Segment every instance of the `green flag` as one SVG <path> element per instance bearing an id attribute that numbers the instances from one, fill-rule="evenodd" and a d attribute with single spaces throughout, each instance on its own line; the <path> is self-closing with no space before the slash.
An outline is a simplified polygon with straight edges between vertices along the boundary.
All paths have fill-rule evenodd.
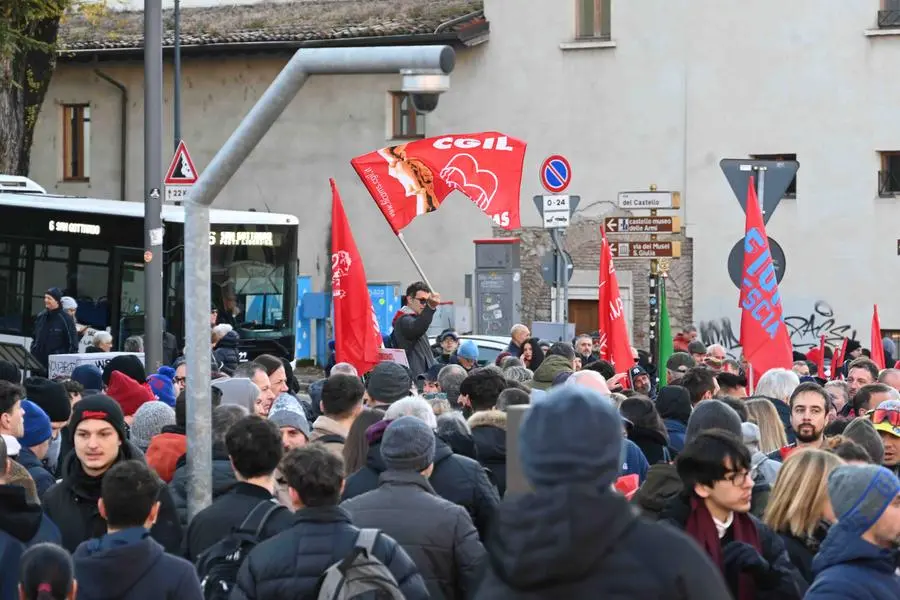
<path id="1" fill-rule="evenodd" d="M 657 351 L 658 360 L 657 369 L 659 377 L 659 387 L 664 387 L 667 383 L 667 374 L 666 365 L 670 356 L 673 354 L 673 341 L 669 318 L 665 285 L 666 277 L 660 277 L 659 284 L 658 339 L 658 346 Z"/>

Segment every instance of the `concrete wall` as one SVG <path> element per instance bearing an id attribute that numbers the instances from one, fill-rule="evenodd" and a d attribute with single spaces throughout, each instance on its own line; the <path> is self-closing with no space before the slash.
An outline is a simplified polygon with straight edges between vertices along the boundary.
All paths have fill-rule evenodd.
<path id="1" fill-rule="evenodd" d="M 529 141 L 521 205 L 525 230 L 540 225 L 530 196 L 541 193 L 537 172 L 542 158 L 554 152 L 568 155 L 575 175 L 569 192 L 583 197 L 579 216 L 594 234 L 598 218 L 621 213 L 612 206 L 618 191 L 658 188 L 682 192 L 682 216 L 692 258 L 681 259 L 681 320 L 697 322 L 707 339 L 736 346 L 739 319 L 738 292 L 726 272 L 727 254 L 744 233 L 744 216 L 719 168 L 719 159 L 771 153 L 796 153 L 801 164 L 796 198 L 783 200 L 768 225 L 769 234 L 783 246 L 788 259 L 781 289 L 788 323 L 798 347 L 809 347 L 822 332 L 835 341 L 855 330 L 867 346 L 872 304 L 879 303 L 883 328 L 900 328 L 900 307 L 886 278 L 897 272 L 897 225 L 900 221 L 900 200 L 878 198 L 879 151 L 900 150 L 900 122 L 895 111 L 900 85 L 895 66 L 900 63 L 900 35 L 873 35 L 879 0 L 760 0 L 751 7 L 729 0 L 613 0 L 612 43 L 581 45 L 573 42 L 576 2 L 567 0 L 485 0 L 491 31 L 489 43 L 461 52 L 451 88 L 427 123 L 427 135 L 496 129 Z M 302 222 L 301 269 L 322 278 L 329 175 L 339 181 L 370 279 L 409 281 L 416 274 L 351 168 L 348 159 L 386 143 L 386 92 L 399 84 L 396 77 L 350 76 L 313 78 L 216 203 L 219 207 L 262 208 L 298 214 Z M 284 62 L 273 58 L 227 58 L 185 61 L 184 134 L 198 168 L 202 169 Z M 116 90 L 92 75 L 90 68 L 62 65 L 54 79 L 37 131 L 32 177 L 53 190 L 59 168 L 59 117 L 53 103 L 75 98 L 93 102 L 92 187 L 59 186 L 57 191 L 109 197 L 117 195 L 118 115 Z M 491 224 L 467 199 L 456 195 L 440 211 L 409 226 L 406 236 L 436 285 L 450 299 L 462 302 L 464 274 L 474 266 L 473 240 L 491 236 Z M 130 87 L 129 199 L 139 199 L 141 184 L 141 69 L 136 65 L 103 68 Z M 646 261 L 619 266 L 634 273 L 635 327 L 641 328 Z M 572 249 L 586 269 L 596 258 L 581 246 Z M 539 316 L 547 307 L 543 297 L 530 300 Z M 590 249 L 597 239 L 577 234 Z"/>

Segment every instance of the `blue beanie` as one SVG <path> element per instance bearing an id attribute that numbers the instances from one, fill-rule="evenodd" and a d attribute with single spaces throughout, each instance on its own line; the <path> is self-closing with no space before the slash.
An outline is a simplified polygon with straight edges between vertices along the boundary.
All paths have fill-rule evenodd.
<path id="1" fill-rule="evenodd" d="M 85 396 L 90 395 L 87 391 L 92 390 L 97 394 L 103 390 L 102 372 L 98 367 L 89 364 L 84 364 L 75 368 L 71 374 L 71 380 L 78 382 L 85 388 Z"/>
<path id="2" fill-rule="evenodd" d="M 168 366 L 161 366 L 156 374 L 149 376 L 148 383 L 154 396 L 160 401 L 174 408 L 176 401 L 176 394 L 174 384 L 175 369 Z"/>
<path id="3" fill-rule="evenodd" d="M 21 402 L 24 413 L 24 436 L 18 440 L 22 447 L 31 447 L 36 446 L 51 438 L 52 434 L 51 423 L 49 417 L 40 406 L 29 400 L 24 400 Z"/>
<path id="4" fill-rule="evenodd" d="M 519 452 L 524 475 L 535 488 L 582 483 L 595 483 L 599 489 L 607 489 L 619 477 L 624 449 L 624 440 L 622 419 L 610 401 L 596 391 L 578 386 L 563 386 L 553 390 L 540 399 L 534 399 L 524 418 L 519 431 Z"/>
<path id="5" fill-rule="evenodd" d="M 872 465 L 842 465 L 830 473 L 828 480 L 828 493 L 838 521 L 838 525 L 847 531 L 860 535 L 864 533 L 877 522 L 890 504 L 900 493 L 900 481 L 891 471 L 882 466 Z"/>

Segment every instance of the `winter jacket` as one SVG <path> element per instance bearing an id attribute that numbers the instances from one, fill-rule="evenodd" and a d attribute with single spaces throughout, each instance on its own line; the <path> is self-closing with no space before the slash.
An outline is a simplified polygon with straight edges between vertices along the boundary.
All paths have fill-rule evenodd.
<path id="1" fill-rule="evenodd" d="M 164 550 L 143 527 L 127 529 L 83 542 L 73 554 L 76 578 L 78 585 L 78 600 L 157 600 L 161 599 L 184 600 L 202 600 L 203 596 L 195 567 L 182 558 L 168 554 Z"/>
<path id="2" fill-rule="evenodd" d="M 661 432 L 652 429 L 636 426 L 628 427 L 628 439 L 635 443 L 640 449 L 651 466 L 660 463 L 665 463 L 672 462 L 674 458 L 673 454 L 668 447 L 668 442 Z"/>
<path id="3" fill-rule="evenodd" d="M 682 532 L 641 519 L 623 497 L 608 490 L 599 490 L 590 484 L 542 489 L 530 494 L 513 496 L 504 500 L 487 543 L 489 568 L 476 597 L 480 600 L 539 600 L 554 599 L 579 600 L 623 600 L 660 598 L 686 600 L 730 600 L 730 595 L 721 576 L 709 558 Z"/>
<path id="4" fill-rule="evenodd" d="M 43 499 L 43 506 L 46 513 L 59 527 L 62 535 L 62 546 L 73 553 L 81 543 L 89 539 L 101 536 L 106 533 L 106 522 L 99 514 L 97 504 L 100 497 L 102 477 L 90 477 L 84 471 L 76 453 L 72 452 L 64 460 L 62 481 L 56 484 L 47 491 Z M 172 499 L 167 489 L 163 488 L 160 492 L 159 500 L 161 504 L 157 521 L 150 531 L 152 537 L 164 547 L 167 552 L 178 553 L 182 542 L 182 530 L 175 511 Z M 122 444 L 116 463 L 126 460 L 143 460 L 143 456 L 137 448 L 127 442 Z"/>
<path id="5" fill-rule="evenodd" d="M 761 555 L 779 575 L 777 584 L 769 589 L 756 589 L 756 600 L 800 600 L 807 588 L 807 584 L 797 569 L 792 564 L 780 536 L 752 515 L 748 514 L 757 529 L 761 550 Z M 667 505 L 660 518 L 683 531 L 691 514 L 689 499 L 685 494 L 680 494 Z M 737 580 L 726 577 L 729 587 L 734 593 L 737 589 Z"/>
<path id="6" fill-rule="evenodd" d="M 290 598 L 302 599 L 313 598 L 320 576 L 332 565 L 344 559 L 353 549 L 360 530 L 351 523 L 350 514 L 336 505 L 302 509 L 293 515 L 293 525 L 287 530 L 255 547 L 243 562 L 238 575 L 236 588 L 230 596 L 231 600 L 282 600 Z M 416 566 L 399 544 L 383 532 L 375 542 L 373 553 L 393 574 L 406 600 L 421 600 L 429 597 L 425 584 Z"/>
<path id="7" fill-rule="evenodd" d="M 638 446 L 628 439 L 624 440 L 625 446 L 625 459 L 622 466 L 622 475 L 635 474 L 639 475 L 639 481 L 642 485 L 646 479 L 650 466 L 645 456 Z"/>
<path id="8" fill-rule="evenodd" d="M 330 440 L 320 442 L 333 453 L 339 457 L 343 457 L 343 450 L 346 439 L 350 429 L 330 417 L 321 414 L 312 424 L 312 430 L 309 437 L 311 442 L 319 441 L 323 438 Z M 339 441 L 338 438 L 342 438 L 345 441 Z"/>
<path id="9" fill-rule="evenodd" d="M 686 424 L 676 419 L 664 419 L 664 423 L 669 437 L 669 447 L 677 453 L 682 451 L 685 443 Z"/>
<path id="10" fill-rule="evenodd" d="M 798 537 L 786 532 L 779 533 L 784 543 L 791 561 L 809 585 L 813 582 L 813 561 L 820 548 L 830 528 L 823 520 L 809 538 Z"/>
<path id="11" fill-rule="evenodd" d="M 0 485 L 0 566 L 0 600 L 19 600 L 18 586 L 19 574 L 19 565 L 22 553 L 30 546 L 42 542 L 59 544 L 61 540 L 60 532 L 54 523 L 44 514 L 39 505 L 28 502 L 25 489 L 17 485 Z"/>
<path id="12" fill-rule="evenodd" d="M 162 428 L 162 432 L 152 438 L 146 454 L 147 463 L 159 476 L 164 482 L 168 483 L 172 481 L 179 459 L 185 455 L 187 448 L 186 437 L 184 429 L 169 425 Z"/>
<path id="13" fill-rule="evenodd" d="M 751 456 L 751 472 L 755 473 L 754 481 L 766 483 L 770 485 L 774 485 L 783 462 L 779 459 L 773 459 L 759 450 L 754 450 Z"/>
<path id="14" fill-rule="evenodd" d="M 275 502 L 273 495 L 265 488 L 245 482 L 239 482 L 226 493 L 222 495 L 211 505 L 198 512 L 190 522 L 187 531 L 183 556 L 194 564 L 202 553 L 222 539 L 242 523 L 254 508 L 264 501 Z M 268 519 L 261 535 L 261 539 L 268 539 L 290 527 L 292 522 L 291 512 L 286 508 L 275 511 Z"/>
<path id="15" fill-rule="evenodd" d="M 895 549 L 887 549 L 876 546 L 860 538 L 858 534 L 845 530 L 839 522 L 831 527 L 818 553 L 813 561 L 814 582 L 805 596 L 805 600 L 887 600 L 900 598 L 900 578 L 896 574 L 899 552 Z"/>
<path id="16" fill-rule="evenodd" d="M 490 481 L 483 467 L 472 459 L 454 454 L 448 445 L 437 437 L 433 472 L 428 481 L 441 497 L 465 508 L 469 513 L 481 537 L 484 538 L 500 500 L 497 490 Z M 380 451 L 380 438 L 370 444 L 367 456 L 367 465 L 346 479 L 342 500 L 350 499 L 377 488 L 380 474 L 386 470 Z"/>
<path id="17" fill-rule="evenodd" d="M 219 340 L 213 352 L 213 355 L 221 365 L 221 371 L 230 376 L 232 376 L 240 361 L 239 357 L 238 344 L 240 339 L 238 333 L 232 330 L 227 333 L 223 338 Z"/>
<path id="18" fill-rule="evenodd" d="M 75 322 L 71 315 L 59 308 L 55 310 L 44 310 L 36 317 L 34 337 L 30 347 L 30 351 L 46 368 L 48 365 L 48 359 L 50 355 L 74 353 L 78 352 L 78 337 Z"/>
<path id="19" fill-rule="evenodd" d="M 16 459 L 16 461 L 27 470 L 35 483 L 38 496 L 42 500 L 47 490 L 54 485 L 56 481 L 52 474 L 28 447 L 22 447 Z"/>
<path id="20" fill-rule="evenodd" d="M 534 373 L 532 382 L 532 387 L 540 390 L 548 390 L 552 385 L 554 379 L 560 372 L 572 372 L 573 368 L 572 361 L 558 355 L 553 355 L 546 357 Z"/>
<path id="21" fill-rule="evenodd" d="M 515 357 L 521 357 L 522 353 L 522 347 L 517 344 L 513 341 L 511 339 L 505 351 L 506 352 Z"/>
<path id="22" fill-rule="evenodd" d="M 212 496 L 213 502 L 237 484 L 233 469 L 224 446 L 214 444 L 212 462 Z M 188 517 L 188 479 L 186 454 L 179 459 L 173 476 L 168 488 L 171 495 L 180 521 L 183 527 L 187 527 Z"/>
<path id="23" fill-rule="evenodd" d="M 485 553 L 471 518 L 463 508 L 439 497 L 425 478 L 417 472 L 388 470 L 381 474 L 377 489 L 347 501 L 341 505 L 351 515 L 353 524 L 358 527 L 379 529 L 398 542 L 417 565 L 433 600 L 462 600 L 472 596 L 479 580 L 480 569 Z"/>
<path id="24" fill-rule="evenodd" d="M 393 331 L 391 336 L 396 347 L 405 351 L 413 379 L 427 371 L 435 362 L 427 337 L 427 332 L 431 324 L 436 310 L 426 305 L 420 314 L 416 315 L 414 311 L 408 307 L 404 306 L 395 314 L 393 321 Z"/>
<path id="25" fill-rule="evenodd" d="M 502 499 L 506 489 L 506 413 L 498 410 L 475 412 L 468 420 L 468 423 L 477 449 L 478 461 L 492 475 Z"/>
<path id="26" fill-rule="evenodd" d="M 668 504 L 682 491 L 683 485 L 674 464 L 659 463 L 651 466 L 649 470 L 645 481 L 635 494 L 632 500 L 641 510 L 643 515 L 651 520 L 658 520 Z"/>

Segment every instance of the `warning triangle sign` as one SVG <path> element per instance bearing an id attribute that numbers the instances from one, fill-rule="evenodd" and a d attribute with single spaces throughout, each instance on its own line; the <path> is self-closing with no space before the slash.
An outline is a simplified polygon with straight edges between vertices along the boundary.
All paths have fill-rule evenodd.
<path id="1" fill-rule="evenodd" d="M 197 172 L 191 159 L 188 150 L 184 141 L 180 141 L 172 161 L 168 169 L 165 180 L 165 185 L 192 185 L 197 181 L 198 177 Z"/>

